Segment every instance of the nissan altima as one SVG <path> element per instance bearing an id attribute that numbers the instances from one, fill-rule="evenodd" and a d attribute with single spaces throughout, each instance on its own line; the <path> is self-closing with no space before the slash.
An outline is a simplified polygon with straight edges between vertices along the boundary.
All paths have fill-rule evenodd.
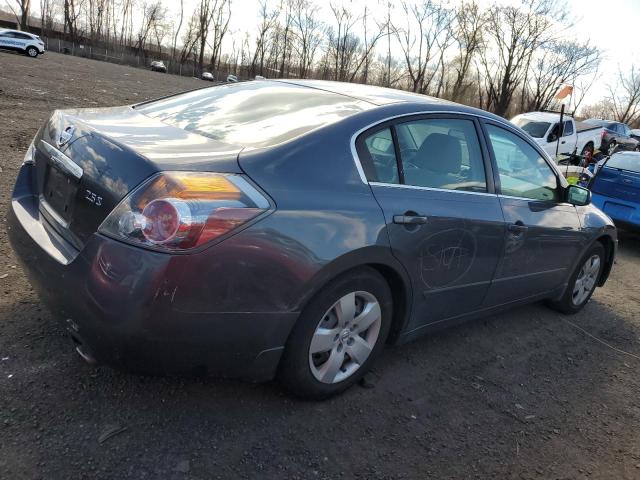
<path id="1" fill-rule="evenodd" d="M 483 111 L 419 95 L 381 88 L 331 82 L 262 80 L 211 87 L 126 107 L 55 111 L 36 134 L 17 177 L 8 220 L 10 241 L 41 298 L 64 324 L 79 353 L 87 360 L 143 372 L 191 371 L 264 380 L 276 377 L 294 394 L 320 399 L 342 391 L 362 377 L 387 343 L 401 344 L 429 331 L 541 299 L 568 315 L 579 311 L 606 280 L 613 265 L 617 242 L 615 227 L 607 216 L 590 204 L 590 191 L 567 183 L 552 161 L 526 133 L 503 119 Z"/>

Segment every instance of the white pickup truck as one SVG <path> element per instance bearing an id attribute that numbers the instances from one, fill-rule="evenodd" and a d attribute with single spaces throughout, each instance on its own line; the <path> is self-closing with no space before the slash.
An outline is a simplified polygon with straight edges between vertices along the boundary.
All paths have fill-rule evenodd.
<path id="1" fill-rule="evenodd" d="M 563 117 L 564 130 L 558 146 L 559 123 L 560 117 L 559 113 L 549 112 L 529 112 L 512 117 L 511 122 L 527 132 L 552 158 L 556 158 L 556 146 L 558 155 L 563 157 L 575 152 L 583 156 L 589 150 L 592 154 L 595 148 L 599 148 L 604 131 L 602 127 L 598 127 L 582 122 L 576 122 L 572 117 L 567 115 Z"/>

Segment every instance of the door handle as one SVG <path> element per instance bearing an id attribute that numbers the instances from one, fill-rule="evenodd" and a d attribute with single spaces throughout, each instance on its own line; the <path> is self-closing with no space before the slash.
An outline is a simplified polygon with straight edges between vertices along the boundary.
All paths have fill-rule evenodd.
<path id="1" fill-rule="evenodd" d="M 527 231 L 528 227 L 522 222 L 521 221 L 517 221 L 517 222 L 510 224 L 507 225 L 507 230 L 511 233 L 518 235 L 523 233 Z"/>
<path id="2" fill-rule="evenodd" d="M 393 223 L 395 224 L 416 225 L 423 224 L 427 223 L 427 216 L 409 215 L 393 215 Z"/>

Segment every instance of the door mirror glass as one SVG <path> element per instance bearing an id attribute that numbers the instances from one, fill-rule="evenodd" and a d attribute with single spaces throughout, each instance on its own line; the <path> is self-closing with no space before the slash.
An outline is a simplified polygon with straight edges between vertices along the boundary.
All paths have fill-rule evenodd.
<path id="1" fill-rule="evenodd" d="M 567 190 L 567 199 L 568 203 L 578 206 L 583 206 L 588 205 L 591 201 L 591 193 L 588 189 L 575 185 L 570 185 Z"/>

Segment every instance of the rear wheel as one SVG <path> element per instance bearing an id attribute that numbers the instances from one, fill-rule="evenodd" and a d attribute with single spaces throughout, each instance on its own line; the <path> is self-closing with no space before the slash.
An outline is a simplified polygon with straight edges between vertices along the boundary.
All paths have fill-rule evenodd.
<path id="1" fill-rule="evenodd" d="M 302 397 L 320 399 L 342 392 L 359 380 L 367 371 L 384 346 L 390 328 L 392 312 L 392 297 L 385 279 L 373 269 L 363 268 L 348 273 L 334 280 L 317 294 L 303 311 L 287 342 L 279 370 L 279 379 L 290 392 Z"/>
<path id="2" fill-rule="evenodd" d="M 574 314 L 580 311 L 587 303 L 595 290 L 598 281 L 605 264 L 605 250 L 603 246 L 600 242 L 596 242 L 587 252 L 582 258 L 571 277 L 563 296 L 559 301 L 551 302 L 551 306 L 555 309 L 563 313 L 570 314 Z"/>
<path id="3" fill-rule="evenodd" d="M 26 49 L 26 54 L 30 57 L 34 58 L 38 56 L 39 53 L 36 47 L 31 46 Z"/>
<path id="4" fill-rule="evenodd" d="M 584 157 L 587 153 L 590 153 L 592 155 L 594 151 L 594 147 L 592 143 L 588 143 L 583 149 L 580 155 Z"/>

